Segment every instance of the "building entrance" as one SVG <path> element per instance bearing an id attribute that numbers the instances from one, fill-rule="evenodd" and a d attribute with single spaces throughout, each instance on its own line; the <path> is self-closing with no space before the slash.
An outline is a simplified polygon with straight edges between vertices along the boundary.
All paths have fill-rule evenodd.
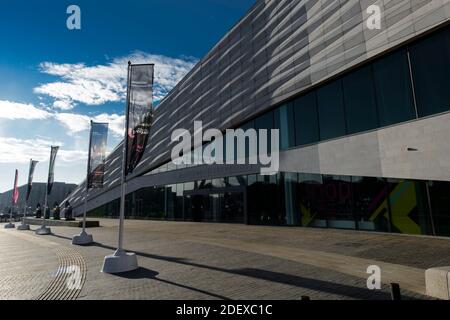
<path id="1" fill-rule="evenodd" d="M 207 189 L 201 190 L 185 191 L 184 196 L 185 202 L 184 206 L 187 213 L 191 216 L 193 221 L 216 222 L 243 223 L 245 222 L 246 212 L 246 192 L 245 188 L 236 187 L 236 188 Z"/>

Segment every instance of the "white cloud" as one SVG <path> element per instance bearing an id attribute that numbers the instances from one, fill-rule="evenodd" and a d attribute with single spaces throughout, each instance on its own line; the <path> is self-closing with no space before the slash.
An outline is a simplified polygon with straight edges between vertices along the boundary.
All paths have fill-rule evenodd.
<path id="1" fill-rule="evenodd" d="M 89 124 L 90 118 L 87 116 L 79 114 L 67 113 L 56 113 L 55 116 L 56 119 L 69 130 L 70 133 L 76 133 L 87 130 L 89 128 Z"/>
<path id="2" fill-rule="evenodd" d="M 45 62 L 40 64 L 40 69 L 44 73 L 60 77 L 59 81 L 43 84 L 34 89 L 35 93 L 49 96 L 55 100 L 54 107 L 59 109 L 68 110 L 72 108 L 76 102 L 82 103 L 88 105 L 100 105 L 109 102 L 117 102 L 125 100 L 126 88 L 127 66 L 129 60 L 133 63 L 155 63 L 155 74 L 154 97 L 155 101 L 161 100 L 195 64 L 197 60 L 193 58 L 176 59 L 159 55 L 155 55 L 139 52 L 137 52 L 129 56 L 115 59 L 110 64 L 89 66 L 83 63 L 71 64 L 61 64 L 50 62 Z"/>
<path id="3" fill-rule="evenodd" d="M 38 108 L 31 104 L 26 104 L 8 101 L 4 100 L 0 100 L 0 118 L 11 120 L 23 119 L 28 120 L 34 120 L 45 119 L 51 117 L 50 113 L 44 110 Z"/>
<path id="4" fill-rule="evenodd" d="M 94 117 L 92 121 L 100 122 L 109 123 L 109 130 L 113 133 L 119 136 L 123 137 L 125 128 L 125 116 L 123 115 L 111 114 L 105 114 L 105 113 Z"/>
<path id="5" fill-rule="evenodd" d="M 74 107 L 73 103 L 72 103 L 68 100 L 57 100 L 53 103 L 53 107 L 56 109 L 67 110 L 73 109 Z"/>
<path id="6" fill-rule="evenodd" d="M 112 133 L 119 136 L 122 136 L 124 132 L 124 126 L 125 116 L 116 114 L 108 114 L 104 113 L 96 116 L 90 117 L 86 115 L 72 113 L 56 112 L 49 112 L 38 108 L 31 104 L 25 104 L 7 101 L 0 101 L 0 119 L 15 120 L 40 120 L 55 119 L 68 129 L 70 134 L 81 132 L 89 129 L 90 120 L 109 123 L 109 128 Z"/>
<path id="7" fill-rule="evenodd" d="M 30 158 L 43 162 L 49 160 L 50 147 L 54 145 L 64 146 L 62 142 L 47 140 L 38 138 L 36 139 L 21 139 L 6 137 L 0 137 L 0 163 L 15 163 L 24 164 L 28 163 Z M 87 152 L 78 150 L 67 150 L 61 149 L 58 153 L 58 160 L 66 163 L 75 162 L 82 160 L 84 161 L 87 157 Z"/>
<path id="8" fill-rule="evenodd" d="M 102 114 L 92 117 L 85 115 L 70 113 L 56 113 L 55 118 L 63 125 L 68 128 L 70 133 L 76 133 L 84 131 L 89 129 L 91 119 L 95 122 L 104 122 L 109 124 L 109 130 L 114 134 L 120 136 L 124 134 L 124 128 L 125 116 L 114 114 Z"/>

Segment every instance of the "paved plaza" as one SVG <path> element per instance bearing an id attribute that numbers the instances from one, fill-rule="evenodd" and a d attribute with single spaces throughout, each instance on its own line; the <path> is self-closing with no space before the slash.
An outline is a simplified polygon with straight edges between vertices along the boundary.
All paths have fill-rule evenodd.
<path id="1" fill-rule="evenodd" d="M 52 227 L 53 236 L 37 236 L 31 231 L 6 230 L 0 224 L 0 299 L 252 299 L 300 299 L 303 295 L 315 299 L 390 299 L 389 282 L 400 283 L 404 299 L 424 299 L 425 289 L 424 270 L 430 267 L 450 265 L 450 239 L 324 229 L 269 227 L 223 224 L 130 220 L 125 223 L 125 248 L 137 254 L 140 268 L 136 271 L 118 275 L 104 274 L 100 272 L 104 256 L 112 253 L 117 241 L 117 220 L 100 219 L 101 227 L 88 229 L 94 236 L 95 244 L 83 247 L 72 246 L 70 240 L 72 235 L 79 232 L 78 228 Z M 381 269 L 382 290 L 368 290 L 366 284 L 368 275 L 366 271 L 369 265 L 378 265 Z M 77 282 L 72 280 L 76 266 Z"/>

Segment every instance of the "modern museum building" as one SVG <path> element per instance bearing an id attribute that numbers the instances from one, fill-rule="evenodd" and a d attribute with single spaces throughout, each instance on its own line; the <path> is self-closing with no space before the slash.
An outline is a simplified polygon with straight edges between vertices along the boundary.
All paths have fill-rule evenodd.
<path id="1" fill-rule="evenodd" d="M 126 187 L 126 218 L 235 223 L 262 225 L 337 228 L 450 237 L 450 0 L 258 0 L 247 13 L 170 92 L 155 109 L 154 120 L 144 157 L 128 180 Z M 279 129 L 280 150 L 279 171 L 272 175 L 261 175 L 258 164 L 190 164 L 175 165 L 170 159 L 175 142 L 171 138 L 173 131 L 180 128 L 194 131 L 194 121 L 202 121 L 204 129 L 217 128 L 225 133 L 226 129 Z M 122 148 L 120 144 L 106 159 L 104 189 L 90 190 L 87 204 L 88 216 L 117 217 L 119 213 Z M 67 198 L 78 215 L 83 213 L 85 188 L 83 183 Z M 192 153 L 205 147 L 197 144 Z M 372 24 L 379 17 L 379 26 Z"/>

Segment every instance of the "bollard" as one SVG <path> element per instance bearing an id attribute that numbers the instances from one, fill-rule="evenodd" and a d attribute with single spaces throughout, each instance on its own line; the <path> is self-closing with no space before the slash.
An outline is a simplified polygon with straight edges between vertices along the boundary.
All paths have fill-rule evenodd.
<path id="1" fill-rule="evenodd" d="M 394 300 L 401 300 L 401 296 L 400 287 L 398 283 L 392 283 L 390 284 L 391 288 L 391 299 Z"/>

